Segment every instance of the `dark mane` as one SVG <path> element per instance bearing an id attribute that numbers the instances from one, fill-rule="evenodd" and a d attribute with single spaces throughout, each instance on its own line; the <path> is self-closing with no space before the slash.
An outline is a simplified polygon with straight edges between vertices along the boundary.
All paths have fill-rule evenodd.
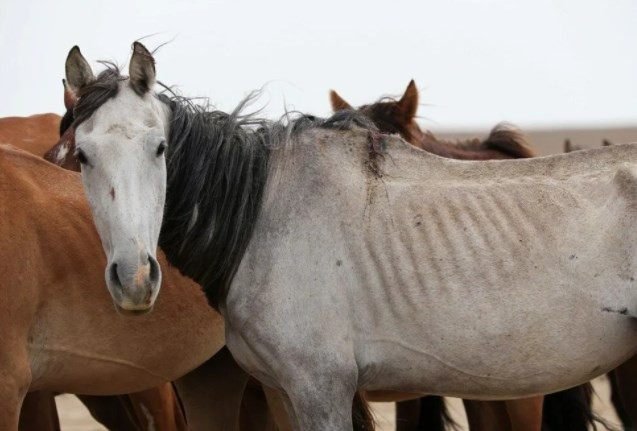
<path id="1" fill-rule="evenodd" d="M 309 115 L 286 115 L 282 121 L 270 121 L 243 114 L 244 107 L 254 98 L 250 95 L 231 113 L 216 111 L 168 91 L 157 95 L 158 99 L 169 107 L 171 112 L 170 127 L 166 156 L 168 177 L 164 217 L 159 242 L 170 263 L 202 286 L 211 304 L 217 308 L 224 298 L 253 233 L 262 204 L 263 195 L 268 180 L 271 152 L 284 146 L 304 131 L 313 128 L 321 128 L 345 130 L 357 126 L 370 130 L 370 155 L 375 148 L 376 129 L 369 119 L 356 111 L 342 111 L 325 120 Z M 76 125 L 87 119 L 105 102 L 116 95 L 119 84 L 123 79 L 116 68 L 110 67 L 83 91 L 75 109 Z"/>
<path id="2" fill-rule="evenodd" d="M 225 295 L 252 235 L 261 207 L 264 190 L 267 184 L 271 150 L 280 148 L 303 131 L 315 127 L 338 129 L 348 129 L 355 125 L 373 129 L 372 124 L 359 114 L 350 112 L 337 114 L 326 120 L 302 114 L 291 120 L 274 122 L 241 114 L 249 98 L 231 113 L 209 111 L 185 98 L 160 95 L 160 99 L 170 107 L 172 115 L 167 153 L 168 173 L 168 184 L 165 210 L 160 243 L 171 264 L 202 285 L 211 304 L 217 307 Z"/>

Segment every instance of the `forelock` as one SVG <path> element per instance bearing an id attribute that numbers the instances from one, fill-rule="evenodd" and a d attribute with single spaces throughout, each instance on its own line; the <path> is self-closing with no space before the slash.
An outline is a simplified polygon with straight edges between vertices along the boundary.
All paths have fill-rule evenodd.
<path id="1" fill-rule="evenodd" d="M 95 81 L 80 89 L 79 96 L 74 109 L 74 127 L 76 127 L 88 119 L 105 103 L 109 100 L 117 96 L 120 83 L 128 78 L 121 76 L 116 64 L 110 63 L 104 63 L 108 67 L 99 74 Z"/>

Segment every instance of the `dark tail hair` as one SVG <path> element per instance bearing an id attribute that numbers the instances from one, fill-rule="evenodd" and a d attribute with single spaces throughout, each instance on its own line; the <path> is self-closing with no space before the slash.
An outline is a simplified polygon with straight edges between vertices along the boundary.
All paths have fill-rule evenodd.
<path id="1" fill-rule="evenodd" d="M 444 431 L 450 428 L 457 429 L 457 425 L 450 415 L 448 411 L 443 397 L 437 396 L 427 396 L 418 399 L 400 402 L 396 404 L 396 431 Z"/>
<path id="2" fill-rule="evenodd" d="M 500 123 L 493 128 L 486 140 L 482 142 L 483 148 L 497 151 L 509 155 L 513 158 L 529 158 L 537 155 L 535 151 L 527 141 L 524 135 L 520 130 L 509 124 L 505 123 Z"/>
<path id="3" fill-rule="evenodd" d="M 595 415 L 592 410 L 592 397 L 594 393 L 592 384 L 589 382 L 582 385 L 551 394 L 545 396 L 543 411 L 543 431 L 585 431 L 589 429 L 598 430 L 597 423 L 601 424 L 605 429 L 614 429 L 602 419 Z"/>
<path id="4" fill-rule="evenodd" d="M 368 402 L 357 392 L 354 397 L 352 408 L 353 431 L 371 431 L 375 430 L 375 422 Z"/>

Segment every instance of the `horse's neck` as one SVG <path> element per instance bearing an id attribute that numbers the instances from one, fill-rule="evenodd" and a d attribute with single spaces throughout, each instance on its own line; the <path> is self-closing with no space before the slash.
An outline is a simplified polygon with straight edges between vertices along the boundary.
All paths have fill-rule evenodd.
<path id="1" fill-rule="evenodd" d="M 214 121 L 228 122 L 237 121 L 231 118 L 210 119 L 205 112 L 183 112 L 173 116 L 172 126 L 176 129 L 170 132 L 167 191 L 163 225 L 160 237 L 160 245 L 171 264 L 203 286 L 210 302 L 216 305 L 221 301 L 250 238 L 261 204 L 262 195 L 267 176 L 268 150 L 262 145 L 256 134 L 246 137 L 246 133 L 240 136 L 233 133 L 242 133 L 238 124 L 215 124 Z"/>

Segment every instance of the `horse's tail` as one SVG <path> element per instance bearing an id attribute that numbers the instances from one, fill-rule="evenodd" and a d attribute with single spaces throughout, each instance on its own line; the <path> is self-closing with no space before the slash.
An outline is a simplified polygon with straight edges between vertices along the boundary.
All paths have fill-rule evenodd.
<path id="1" fill-rule="evenodd" d="M 357 392 L 354 398 L 352 407 L 352 411 L 353 431 L 373 431 L 375 428 L 375 422 L 368 402 Z"/>
<path id="2" fill-rule="evenodd" d="M 585 431 L 589 429 L 597 430 L 597 422 L 607 429 L 611 429 L 605 421 L 595 415 L 592 410 L 592 403 L 593 389 L 592 384 L 589 382 L 582 385 L 551 394 L 545 396 L 543 410 L 543 430 L 548 431 L 564 430 L 571 431 Z"/>
<path id="3" fill-rule="evenodd" d="M 535 151 L 527 141 L 523 133 L 518 129 L 507 123 L 500 123 L 493 128 L 487 138 L 482 143 L 482 148 L 498 151 L 514 158 L 529 158 L 537 155 Z"/>
<path id="4" fill-rule="evenodd" d="M 421 431 L 444 431 L 448 429 L 457 429 L 457 425 L 450 415 L 443 397 L 439 396 L 427 396 L 418 399 L 400 402 L 396 404 L 396 431 L 416 430 Z"/>

